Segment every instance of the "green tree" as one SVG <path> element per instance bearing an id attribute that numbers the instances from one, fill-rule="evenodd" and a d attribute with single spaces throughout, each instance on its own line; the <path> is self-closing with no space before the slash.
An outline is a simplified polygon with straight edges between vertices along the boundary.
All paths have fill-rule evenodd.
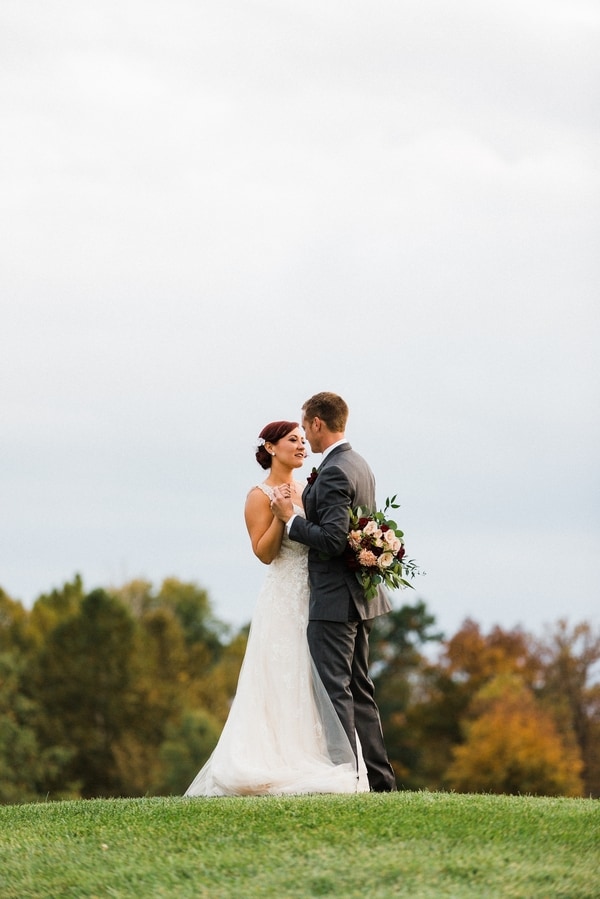
<path id="1" fill-rule="evenodd" d="M 188 696 L 185 704 L 191 707 L 202 703 L 207 691 L 202 687 L 222 658 L 230 629 L 215 617 L 207 593 L 195 583 L 184 583 L 172 577 L 163 581 L 159 590 L 155 590 L 150 582 L 139 580 L 132 581 L 111 593 L 126 605 L 134 616 L 147 630 L 151 625 L 154 613 L 160 612 L 160 616 L 169 616 L 172 622 L 171 639 L 178 628 L 180 636 L 176 638 L 180 662 L 176 677 L 187 684 Z M 158 639 L 160 630 L 155 622 L 153 626 L 154 636 Z M 185 653 L 185 671 L 181 670 L 181 653 Z"/>
<path id="2" fill-rule="evenodd" d="M 0 651 L 23 650 L 27 644 L 26 636 L 28 615 L 21 603 L 12 599 L 0 588 Z"/>
<path id="3" fill-rule="evenodd" d="M 221 731 L 221 725 L 213 716 L 202 710 L 186 711 L 179 722 L 167 725 L 164 742 L 160 748 L 163 776 L 153 785 L 152 792 L 160 794 L 181 795 L 208 759 L 216 744 Z"/>
<path id="4" fill-rule="evenodd" d="M 157 591 L 149 581 L 134 580 L 117 589 L 111 590 L 111 594 L 120 599 L 130 610 L 134 617 L 139 618 L 153 610 L 169 608 L 178 619 L 188 645 L 201 644 L 208 648 L 212 654 L 213 659 L 219 656 L 224 638 L 229 634 L 229 628 L 215 617 L 207 592 L 193 582 L 183 582 L 175 578 L 166 578 Z"/>
<path id="5" fill-rule="evenodd" d="M 244 629 L 227 644 L 221 643 L 221 638 L 228 630 L 213 617 L 205 593 L 192 584 L 183 584 L 170 578 L 146 606 L 140 620 L 144 633 L 144 652 L 143 669 L 148 687 L 154 721 L 162 721 L 162 736 L 148 789 L 152 793 L 180 793 L 187 787 L 214 747 L 227 716 L 236 687 L 248 634 Z"/>
<path id="6" fill-rule="evenodd" d="M 0 649 L 10 653 L 19 670 L 12 679 L 0 681 L 0 773 L 5 773 L 4 801 L 12 801 L 12 797 L 144 795 L 160 788 L 172 790 L 196 771 L 216 741 L 234 693 L 246 639 L 242 632 L 228 642 L 223 641 L 230 629 L 214 617 L 206 591 L 170 577 L 156 590 L 147 581 L 133 581 L 118 590 L 98 590 L 86 595 L 80 576 L 72 582 L 39 597 L 30 613 L 0 590 Z M 187 767 L 181 760 L 188 754 Z"/>
<path id="7" fill-rule="evenodd" d="M 43 594 L 36 600 L 29 616 L 29 631 L 31 644 L 41 646 L 49 633 L 56 627 L 58 623 L 77 613 L 85 594 L 81 575 L 76 575 L 72 582 L 66 582 L 61 589 L 55 589 L 47 594 Z"/>
<path id="8" fill-rule="evenodd" d="M 58 745 L 69 748 L 73 754 L 68 773 L 69 779 L 81 783 L 81 792 L 84 797 L 117 795 L 127 792 L 119 777 L 113 748 L 123 733 L 135 727 L 139 703 L 134 692 L 132 661 L 135 648 L 135 627 L 133 619 L 123 605 L 102 590 L 95 590 L 81 600 L 78 610 L 58 622 L 48 635 L 32 667 L 31 685 L 43 713 L 39 723 L 40 735 L 45 746 Z M 49 789 L 60 789 L 60 783 L 49 784 Z"/>
<path id="9" fill-rule="evenodd" d="M 231 703 L 236 691 L 238 679 L 244 656 L 248 637 L 248 627 L 244 627 L 224 646 L 219 659 L 211 668 L 207 670 L 204 677 L 196 681 L 197 695 L 196 708 L 203 708 L 222 724 L 224 724 L 228 714 Z"/>
<path id="10" fill-rule="evenodd" d="M 36 716 L 35 704 L 23 694 L 21 687 L 21 676 L 25 661 L 14 653 L 4 652 L 0 654 L 0 803 L 21 803 L 33 801 L 38 798 L 40 785 L 49 777 L 55 779 L 61 777 L 70 757 L 69 751 L 55 746 L 42 748 L 39 743 L 34 725 Z M 61 798 L 73 797 L 73 790 L 65 783 Z"/>
<path id="11" fill-rule="evenodd" d="M 212 654 L 213 658 L 217 658 L 222 650 L 222 642 L 229 632 L 229 628 L 215 617 L 207 592 L 194 583 L 182 582 L 175 578 L 167 578 L 162 583 L 156 599 L 159 604 L 173 610 L 181 625 L 187 645 L 204 644 Z"/>
<path id="12" fill-rule="evenodd" d="M 428 611 L 423 600 L 411 605 L 407 604 L 389 614 L 376 619 L 370 637 L 372 675 L 388 752 L 399 783 L 405 788 L 417 788 L 423 786 L 420 771 L 422 752 L 418 731 L 410 721 L 410 711 L 419 687 L 419 683 L 427 664 L 421 648 L 429 643 L 438 642 L 442 639 L 442 634 L 434 630 L 435 618 Z"/>

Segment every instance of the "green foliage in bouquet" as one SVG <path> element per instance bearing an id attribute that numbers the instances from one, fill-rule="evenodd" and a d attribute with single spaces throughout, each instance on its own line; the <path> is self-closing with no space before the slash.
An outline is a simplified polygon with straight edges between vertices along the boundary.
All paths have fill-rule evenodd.
<path id="1" fill-rule="evenodd" d="M 349 568 L 354 571 L 365 592 L 365 599 L 370 600 L 376 595 L 379 584 L 389 589 L 401 589 L 413 586 L 406 578 L 413 579 L 420 571 L 414 560 L 406 560 L 405 555 L 404 534 L 395 521 L 388 517 L 388 510 L 401 507 L 396 502 L 397 495 L 386 499 L 383 511 L 369 511 L 359 506 L 350 510 L 350 528 L 345 555 L 346 562 Z"/>

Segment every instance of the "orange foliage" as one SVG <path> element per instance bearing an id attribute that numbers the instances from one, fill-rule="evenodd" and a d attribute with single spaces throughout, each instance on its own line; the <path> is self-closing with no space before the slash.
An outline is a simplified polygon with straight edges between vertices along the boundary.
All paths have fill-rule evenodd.
<path id="1" fill-rule="evenodd" d="M 581 776 L 583 766 L 578 748 L 564 743 L 551 716 L 539 706 L 532 692 L 520 677 L 508 674 L 496 677 L 480 690 L 472 703 L 470 719 L 464 726 L 466 741 L 453 749 L 453 761 L 446 775 L 448 783 L 452 788 L 464 792 L 482 792 L 560 796 L 581 796 L 583 791 Z"/>
<path id="2" fill-rule="evenodd" d="M 459 630 L 447 643 L 445 653 L 446 663 L 445 667 L 449 674 L 461 676 L 469 680 L 472 686 L 481 685 L 502 674 L 518 673 L 528 685 L 533 685 L 539 677 L 541 663 L 532 639 L 528 634 L 518 628 L 508 631 L 496 626 L 486 635 L 482 634 L 479 624 L 468 618 Z"/>

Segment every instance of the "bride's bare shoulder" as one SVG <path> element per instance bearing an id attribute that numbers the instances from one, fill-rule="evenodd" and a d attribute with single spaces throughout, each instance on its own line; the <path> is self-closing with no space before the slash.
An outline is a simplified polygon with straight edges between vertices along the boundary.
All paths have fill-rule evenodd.
<path id="1" fill-rule="evenodd" d="M 269 501 L 269 497 L 268 492 L 263 485 L 258 484 L 250 488 L 247 494 L 246 499 L 246 503 L 251 502 L 260 502 Z"/>

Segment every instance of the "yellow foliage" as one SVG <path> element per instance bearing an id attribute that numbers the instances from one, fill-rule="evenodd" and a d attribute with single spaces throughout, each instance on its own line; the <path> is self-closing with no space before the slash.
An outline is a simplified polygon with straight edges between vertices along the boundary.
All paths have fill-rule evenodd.
<path id="1" fill-rule="evenodd" d="M 565 745 L 551 716 L 538 705 L 534 695 L 518 675 L 500 675 L 484 686 L 476 696 L 472 706 L 472 719 L 465 725 L 466 741 L 453 749 L 453 761 L 446 774 L 448 785 L 461 792 L 481 792 L 559 796 L 581 796 L 583 792 L 581 776 L 583 766 L 578 747 Z"/>

